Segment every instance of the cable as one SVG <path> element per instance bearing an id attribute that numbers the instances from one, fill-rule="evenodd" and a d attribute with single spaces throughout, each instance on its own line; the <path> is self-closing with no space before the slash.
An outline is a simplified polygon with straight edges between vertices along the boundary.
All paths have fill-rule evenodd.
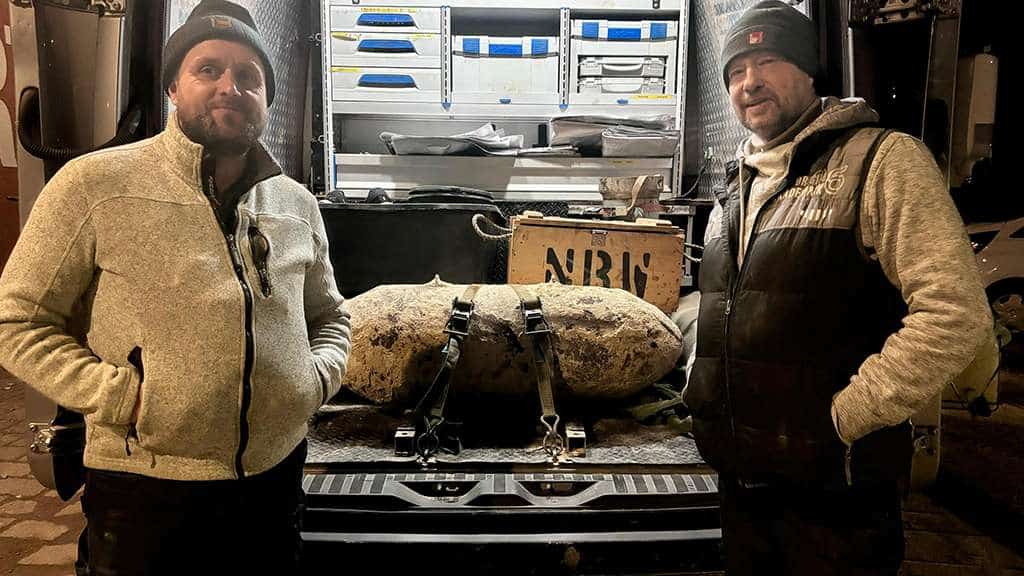
<path id="1" fill-rule="evenodd" d="M 700 181 L 704 174 L 710 162 L 711 156 L 705 156 L 701 166 L 694 182 L 690 189 L 678 198 L 679 199 L 684 199 L 688 197 L 698 188 Z"/>
<path id="2" fill-rule="evenodd" d="M 105 148 L 126 144 L 131 141 L 143 118 L 141 106 L 135 105 L 129 108 L 121 122 L 115 136 L 106 142 L 97 146 L 89 146 L 78 148 L 48 146 L 34 140 L 29 130 L 29 125 L 38 125 L 40 121 L 40 114 L 39 89 L 34 87 L 24 89 L 19 103 L 17 129 L 19 140 L 25 150 L 31 155 L 44 160 L 52 160 L 62 162 L 66 162 L 77 156 Z"/>

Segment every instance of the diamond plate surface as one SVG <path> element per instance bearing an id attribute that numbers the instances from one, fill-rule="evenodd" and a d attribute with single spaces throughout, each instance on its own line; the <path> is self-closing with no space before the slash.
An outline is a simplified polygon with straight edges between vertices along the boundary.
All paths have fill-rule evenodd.
<path id="1" fill-rule="evenodd" d="M 261 139 L 268 150 L 280 164 L 285 174 L 301 182 L 306 180 L 302 163 L 308 64 L 310 45 L 307 39 L 310 34 L 309 2 L 272 2 L 256 0 L 232 0 L 248 9 L 263 37 L 274 66 L 276 86 L 275 99 L 269 111 L 268 124 Z M 169 26 L 172 31 L 179 27 L 201 0 L 169 0 Z"/>
<path id="2" fill-rule="evenodd" d="M 394 455 L 391 435 L 400 421 L 373 405 L 326 406 L 317 417 L 317 423 L 310 428 L 307 462 L 317 464 L 344 462 L 352 463 L 414 462 L 416 457 L 399 457 Z M 577 459 L 579 463 L 610 464 L 686 465 L 703 463 L 692 439 L 682 436 L 667 426 L 643 426 L 630 420 L 598 421 L 594 426 L 615 431 L 604 434 L 604 438 L 588 445 L 586 458 Z M 459 455 L 439 454 L 436 461 L 448 464 L 491 464 L 496 463 L 543 464 L 548 461 L 546 453 L 541 449 L 538 438 L 528 446 L 464 449 Z"/>
<path id="3" fill-rule="evenodd" d="M 700 151 L 711 150 L 712 158 L 699 185 L 696 198 L 712 199 L 712 187 L 724 183 L 725 163 L 734 158 L 736 150 L 749 133 L 739 122 L 732 110 L 722 76 L 721 49 L 729 29 L 745 10 L 758 0 L 702 0 L 691 4 L 691 32 L 693 53 L 691 63 L 696 63 L 696 84 L 691 87 L 696 98 L 697 118 L 687 118 L 687 125 L 696 125 L 698 129 L 687 134 L 688 138 L 697 140 L 686 142 L 687 148 Z M 687 172 L 696 173 L 699 169 L 701 153 L 698 157 L 698 166 L 689 166 Z M 806 6 L 801 5 L 796 7 L 806 13 Z"/>

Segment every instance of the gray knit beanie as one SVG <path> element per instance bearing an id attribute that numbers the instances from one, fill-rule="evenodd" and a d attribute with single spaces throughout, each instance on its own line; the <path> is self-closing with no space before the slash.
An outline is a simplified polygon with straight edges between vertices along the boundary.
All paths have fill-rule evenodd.
<path id="1" fill-rule="evenodd" d="M 766 0 L 757 3 L 741 15 L 727 34 L 721 54 L 724 81 L 728 87 L 728 66 L 734 58 L 753 51 L 765 50 L 777 53 L 813 78 L 818 71 L 818 39 L 814 23 L 798 10 L 778 0 Z"/>
<path id="2" fill-rule="evenodd" d="M 248 11 L 243 7 L 226 0 L 203 0 L 191 13 L 185 23 L 170 36 L 163 51 L 162 87 L 165 93 L 176 77 L 182 61 L 190 49 L 201 42 L 213 39 L 230 40 L 248 45 L 256 52 L 262 63 L 265 76 L 267 106 L 273 102 L 275 91 L 275 81 L 272 63 L 253 19 Z"/>

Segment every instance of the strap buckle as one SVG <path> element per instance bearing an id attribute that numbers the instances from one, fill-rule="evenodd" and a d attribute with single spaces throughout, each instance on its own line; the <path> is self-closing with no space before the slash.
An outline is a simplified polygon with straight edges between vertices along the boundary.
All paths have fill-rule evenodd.
<path id="1" fill-rule="evenodd" d="M 474 303 L 465 301 L 456 297 L 453 301 L 451 314 L 443 332 L 450 335 L 464 338 L 468 336 L 470 320 L 474 307 Z"/>
<path id="2" fill-rule="evenodd" d="M 538 335 L 549 334 L 552 332 L 539 303 L 535 306 L 529 306 L 525 301 L 520 303 L 524 321 L 524 330 L 523 335 Z"/>

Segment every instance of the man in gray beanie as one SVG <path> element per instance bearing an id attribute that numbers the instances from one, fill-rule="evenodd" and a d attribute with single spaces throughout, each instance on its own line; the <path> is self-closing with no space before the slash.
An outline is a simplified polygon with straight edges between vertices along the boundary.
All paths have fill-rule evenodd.
<path id="1" fill-rule="evenodd" d="M 818 97 L 813 79 L 818 70 L 818 42 L 813 22 L 783 1 L 769 0 L 752 5 L 729 30 L 722 52 L 723 76 L 737 119 L 753 133 L 742 143 L 709 220 L 699 281 L 701 295 L 696 356 L 684 397 L 693 415 L 695 440 L 704 459 L 719 472 L 724 544 L 729 574 L 897 574 L 903 557 L 901 499 L 907 489 L 912 446 L 909 419 L 971 362 L 992 330 L 992 320 L 964 228 L 932 156 L 919 140 L 876 127 L 880 117 L 862 100 Z"/>
<path id="2" fill-rule="evenodd" d="M 60 405 L 84 414 L 86 425 L 84 513 L 87 519 L 88 567 L 91 574 L 297 574 L 303 470 L 308 418 L 341 387 L 350 344 L 349 317 L 335 283 L 325 231 L 316 200 L 305 187 L 287 177 L 259 141 L 274 94 L 274 68 L 251 16 L 241 6 L 222 0 L 204 0 L 165 44 L 163 84 L 175 108 L 164 131 L 151 139 L 78 157 L 65 165 L 44 187 L 0 280 L 0 365 Z M 69 326 L 87 326 L 85 334 Z"/>

